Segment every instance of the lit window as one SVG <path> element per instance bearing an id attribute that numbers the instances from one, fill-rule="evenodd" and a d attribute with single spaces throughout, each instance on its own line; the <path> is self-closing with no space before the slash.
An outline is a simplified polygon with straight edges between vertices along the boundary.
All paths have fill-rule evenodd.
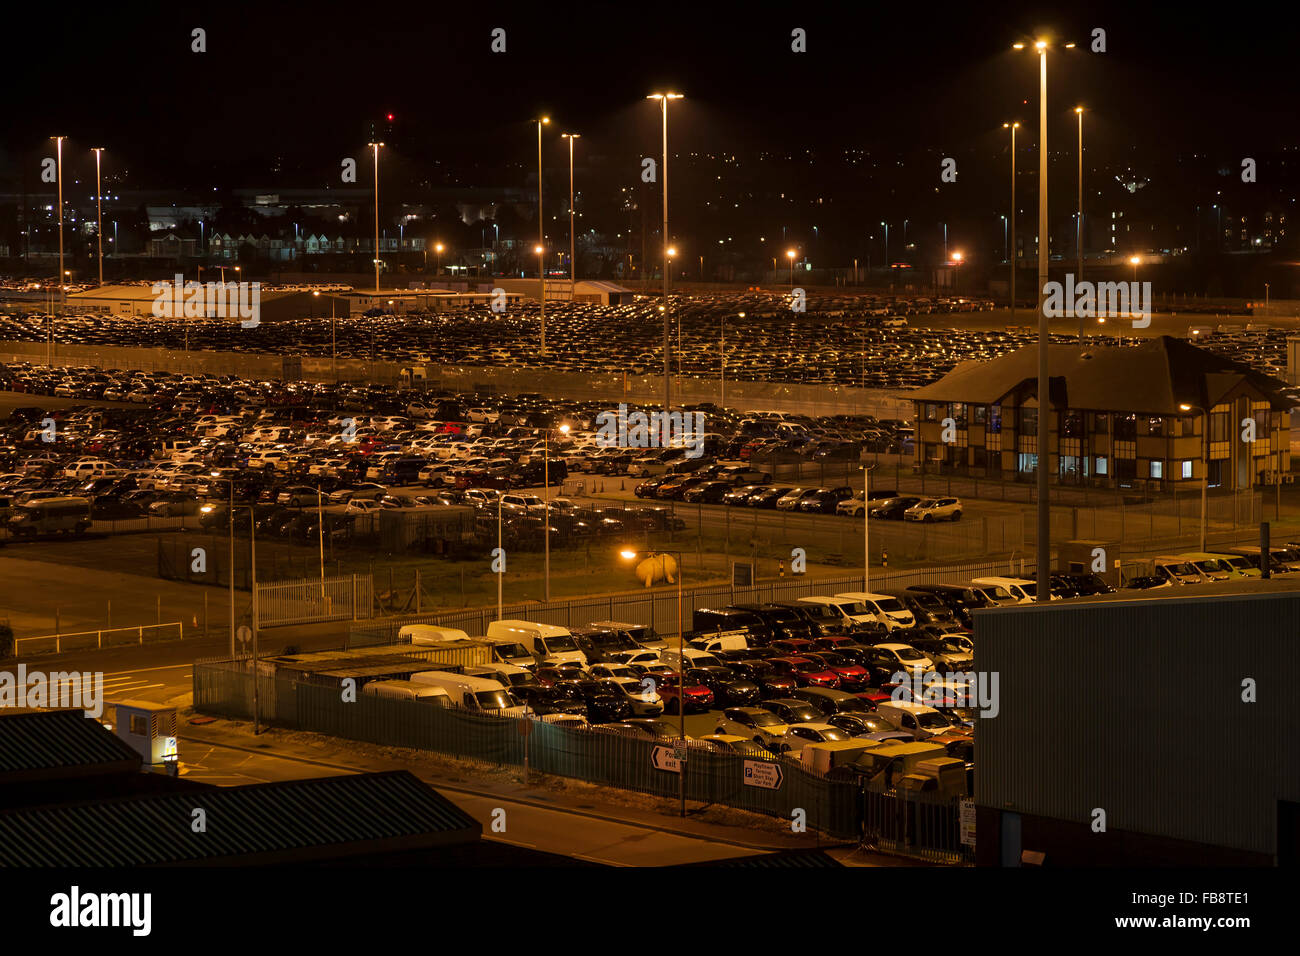
<path id="1" fill-rule="evenodd" d="M 1184 479 L 1188 479 L 1192 478 L 1193 474 L 1192 468 L 1193 464 L 1191 460 L 1183 460 L 1181 468 L 1181 477 Z"/>

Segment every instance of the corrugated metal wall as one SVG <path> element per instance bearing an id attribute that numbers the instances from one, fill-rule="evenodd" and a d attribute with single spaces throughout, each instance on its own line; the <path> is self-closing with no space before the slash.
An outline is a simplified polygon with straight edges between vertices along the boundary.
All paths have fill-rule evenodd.
<path id="1" fill-rule="evenodd" d="M 998 609 L 976 614 L 976 668 L 999 673 L 1000 714 L 979 722 L 975 801 L 982 806 L 1090 824 L 1095 807 L 1106 810 L 1106 827 L 1273 854 L 1278 800 L 1300 800 L 1300 594 L 1250 595 Z M 1249 677 L 1257 682 L 1257 703 L 1242 702 L 1242 682 Z"/>

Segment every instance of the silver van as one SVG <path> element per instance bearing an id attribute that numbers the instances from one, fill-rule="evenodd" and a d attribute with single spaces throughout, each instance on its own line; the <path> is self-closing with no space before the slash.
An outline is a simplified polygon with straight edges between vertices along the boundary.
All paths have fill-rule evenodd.
<path id="1" fill-rule="evenodd" d="M 14 506 L 7 522 L 10 531 L 16 536 L 33 536 L 39 534 L 64 533 L 83 534 L 91 527 L 90 504 L 89 499 L 77 497 L 50 497 L 25 502 Z"/>

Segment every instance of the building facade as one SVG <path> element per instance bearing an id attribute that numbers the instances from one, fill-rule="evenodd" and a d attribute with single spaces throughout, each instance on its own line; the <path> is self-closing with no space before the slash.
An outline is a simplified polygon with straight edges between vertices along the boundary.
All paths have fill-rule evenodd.
<path id="1" fill-rule="evenodd" d="M 1209 487 L 1235 491 L 1277 482 L 1289 469 L 1289 398 L 1280 392 L 1285 384 L 1241 364 L 1167 335 L 1133 347 L 1049 346 L 1051 409 L 1046 466 L 1054 484 L 1168 492 L 1183 486 L 1199 487 L 1208 474 Z M 1023 481 L 1034 480 L 1039 461 L 1038 434 L 1037 345 L 1030 345 L 986 363 L 962 363 L 940 380 L 913 392 L 916 426 L 915 463 L 922 472 Z"/>

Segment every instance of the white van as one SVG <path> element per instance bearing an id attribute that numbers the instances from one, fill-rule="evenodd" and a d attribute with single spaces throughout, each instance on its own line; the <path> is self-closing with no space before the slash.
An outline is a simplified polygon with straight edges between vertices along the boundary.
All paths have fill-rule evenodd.
<path id="1" fill-rule="evenodd" d="M 847 592 L 835 595 L 835 597 L 854 601 L 863 605 L 874 618 L 891 630 L 914 627 L 915 623 L 914 616 L 897 597 L 870 592 Z"/>
<path id="2" fill-rule="evenodd" d="M 1028 579 L 1007 577 L 990 576 L 973 579 L 971 585 L 999 604 L 1027 604 L 1034 603 L 1036 599 L 1036 582 Z M 999 598 L 996 593 L 996 589 L 1001 589 L 1007 592 L 1014 601 L 1006 601 Z M 1053 600 L 1057 599 L 1054 595 Z"/>
<path id="3" fill-rule="evenodd" d="M 503 664 L 517 666 L 523 668 L 528 668 L 536 665 L 536 661 L 531 651 L 516 640 L 484 638 L 491 646 L 492 661 Z"/>
<path id="4" fill-rule="evenodd" d="M 565 628 L 557 626 L 520 620 L 504 620 L 488 623 L 487 638 L 514 641 L 531 651 L 537 664 L 556 664 L 574 661 L 585 668 L 588 662 L 571 633 Z"/>
<path id="5" fill-rule="evenodd" d="M 670 666 L 675 670 L 680 670 L 680 662 L 685 659 L 687 668 L 714 666 L 721 666 L 721 661 L 715 656 L 707 651 L 688 647 L 680 652 L 674 649 L 661 652 L 660 657 L 661 662 Z"/>
<path id="6" fill-rule="evenodd" d="M 1202 583 L 1207 580 L 1196 567 L 1193 563 L 1183 558 L 1170 556 L 1160 556 L 1152 559 L 1156 575 L 1165 579 L 1175 586 L 1197 584 Z"/>
<path id="7" fill-rule="evenodd" d="M 466 667 L 464 673 L 469 676 L 478 676 L 498 681 L 506 688 L 511 689 L 522 684 L 536 684 L 536 679 L 532 672 L 523 667 L 502 663 L 491 664 Z"/>
<path id="8" fill-rule="evenodd" d="M 839 618 L 842 624 L 848 627 L 858 624 L 877 623 L 878 619 L 875 613 L 860 602 L 843 597 L 809 596 L 797 599 L 802 603 L 821 605 L 830 608 Z"/>
<path id="9" fill-rule="evenodd" d="M 953 726 L 939 711 L 932 707 L 910 701 L 891 700 L 878 702 L 877 709 L 879 714 L 900 727 L 901 730 L 915 734 L 918 739 L 922 739 L 952 730 Z"/>
<path id="10" fill-rule="evenodd" d="M 431 645 L 445 642 L 466 641 L 470 639 L 466 632 L 460 629 L 431 625 L 412 624 L 401 627 L 398 636 L 398 643 L 417 645 Z"/>
<path id="11" fill-rule="evenodd" d="M 499 681 L 479 676 L 474 676 L 445 671 L 423 671 L 411 675 L 410 682 L 441 688 L 449 695 L 452 707 L 495 716 L 524 716 L 525 708 Z"/>
<path id="12" fill-rule="evenodd" d="M 726 632 L 704 635 L 695 638 L 690 641 L 692 647 L 701 650 L 711 652 L 737 650 L 746 650 L 750 647 L 744 631 L 736 632 Z"/>
<path id="13" fill-rule="evenodd" d="M 416 701 L 442 708 L 450 708 L 451 699 L 446 689 L 440 687 L 408 680 L 389 680 L 387 681 L 373 681 L 363 686 L 361 693 L 367 696 Z"/>

